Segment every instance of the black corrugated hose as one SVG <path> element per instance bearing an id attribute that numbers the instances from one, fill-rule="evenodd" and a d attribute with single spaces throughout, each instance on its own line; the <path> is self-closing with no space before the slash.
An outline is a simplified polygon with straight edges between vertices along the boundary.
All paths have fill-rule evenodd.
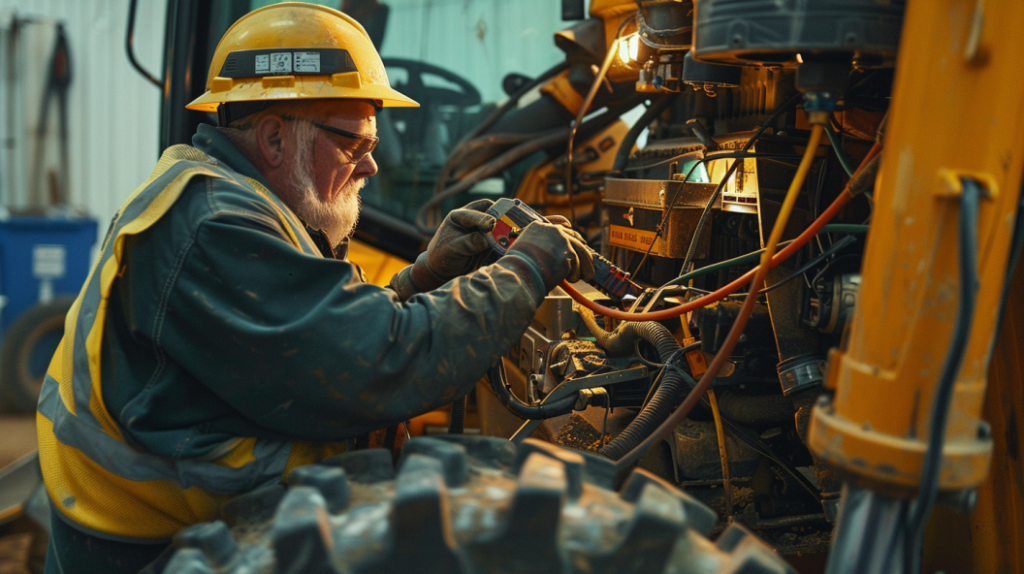
<path id="1" fill-rule="evenodd" d="M 463 396 L 452 402 L 448 430 L 448 434 L 463 434 L 466 409 L 467 396 Z"/>
<path id="2" fill-rule="evenodd" d="M 625 170 L 628 164 L 628 160 L 633 146 L 644 129 L 648 128 L 654 119 L 666 110 L 675 98 L 674 95 L 670 94 L 652 102 L 642 115 L 634 124 L 627 133 L 620 145 L 615 156 L 613 167 L 614 171 L 621 172 Z"/>
<path id="3" fill-rule="evenodd" d="M 658 361 L 666 364 L 661 383 L 645 406 L 622 432 L 598 452 L 614 461 L 620 459 L 646 438 L 670 415 L 684 383 L 683 375 L 674 363 L 682 350 L 666 327 L 656 322 L 626 322 L 614 331 L 608 332 L 598 326 L 595 316 L 591 311 L 578 305 L 574 305 L 599 345 L 611 355 L 628 355 L 633 353 L 635 340 L 643 339 L 655 347 L 659 356 Z"/>

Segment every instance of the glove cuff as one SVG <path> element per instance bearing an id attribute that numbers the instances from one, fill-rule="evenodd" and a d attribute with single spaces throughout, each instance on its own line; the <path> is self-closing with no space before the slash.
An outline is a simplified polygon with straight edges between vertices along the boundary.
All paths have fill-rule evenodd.
<path id="1" fill-rule="evenodd" d="M 401 270 L 391 278 L 389 286 L 398 296 L 401 301 L 406 301 L 419 292 L 414 284 L 412 280 L 412 269 L 415 265 L 409 265 Z"/>
<path id="2" fill-rule="evenodd" d="M 412 282 L 418 292 L 424 292 L 431 291 L 443 285 L 449 280 L 439 276 L 432 270 L 427 262 L 427 253 L 425 252 L 419 255 L 414 263 L 411 267 L 410 276 Z"/>

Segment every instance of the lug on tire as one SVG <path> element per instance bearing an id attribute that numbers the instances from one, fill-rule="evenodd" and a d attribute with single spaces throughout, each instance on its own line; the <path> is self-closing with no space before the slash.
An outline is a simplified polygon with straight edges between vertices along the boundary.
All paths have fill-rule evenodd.
<path id="1" fill-rule="evenodd" d="M 495 437 L 451 435 L 413 438 L 405 443 L 395 472 L 388 450 L 372 449 L 347 453 L 291 471 L 287 486 L 271 485 L 235 498 L 222 508 L 220 520 L 189 526 L 176 536 L 172 548 L 144 572 L 172 574 L 229 573 L 377 574 L 407 572 L 447 574 L 565 573 L 788 574 L 795 572 L 767 546 L 740 525 L 729 526 L 714 543 L 705 538 L 718 519 L 713 511 L 674 486 L 643 470 L 634 470 L 618 493 L 611 490 L 616 469 L 608 459 L 529 439 L 519 446 Z"/>
<path id="2" fill-rule="evenodd" d="M 46 370 L 63 334 L 65 317 L 74 301 L 74 297 L 58 297 L 48 302 L 39 304 L 22 313 L 12 324 L 4 335 L 0 355 L 0 401 L 15 411 L 29 413 L 35 411 Z"/>

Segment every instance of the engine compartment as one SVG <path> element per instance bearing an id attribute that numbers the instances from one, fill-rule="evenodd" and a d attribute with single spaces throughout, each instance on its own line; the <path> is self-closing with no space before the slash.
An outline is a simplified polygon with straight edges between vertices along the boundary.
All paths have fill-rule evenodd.
<path id="1" fill-rule="evenodd" d="M 835 469 L 813 457 L 806 445 L 811 409 L 828 390 L 823 387 L 828 352 L 841 343 L 857 299 L 865 234 L 871 217 L 873 176 L 850 180 L 859 165 L 869 170 L 872 148 L 882 140 L 904 3 L 849 2 L 841 9 L 811 3 L 798 7 L 706 0 L 696 3 L 650 1 L 618 8 L 637 12 L 618 28 L 618 50 L 603 80 L 595 63 L 589 70 L 570 65 L 567 75 L 612 82 L 596 96 L 607 110 L 641 95 L 649 98 L 647 111 L 621 142 L 613 168 L 589 171 L 583 162 L 564 180 L 565 155 L 553 160 L 540 191 L 519 188 L 517 194 L 548 215 L 569 213 L 595 249 L 647 289 L 643 295 L 615 300 L 581 283 L 574 286 L 595 303 L 634 312 L 656 312 L 676 307 L 728 286 L 755 268 L 811 136 L 810 114 L 825 114 L 827 141 L 817 150 L 781 239 L 793 241 L 846 189 L 858 184 L 861 192 L 808 243 L 769 272 L 746 327 L 709 393 L 674 430 L 639 459 L 638 466 L 674 483 L 718 512 L 720 530 L 735 520 L 752 529 L 784 555 L 826 552 L 838 511 L 841 481 Z M 559 288 L 545 299 L 522 339 L 475 393 L 483 435 L 508 436 L 516 443 L 528 436 L 618 459 L 666 418 L 693 386 L 722 345 L 740 310 L 743 293 L 735 293 L 669 320 L 637 323 L 596 316 Z M 573 29 L 595 28 L 606 3 L 594 2 L 589 19 Z M 573 408 L 538 413 L 536 406 L 562 404 L 576 396 Z M 633 147 L 641 129 L 648 131 L 645 147 Z M 535 408 L 509 412 L 509 400 Z"/>

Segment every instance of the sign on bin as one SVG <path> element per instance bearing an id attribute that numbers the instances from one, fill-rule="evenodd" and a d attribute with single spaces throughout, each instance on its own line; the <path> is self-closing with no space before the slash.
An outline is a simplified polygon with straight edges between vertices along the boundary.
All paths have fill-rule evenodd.
<path id="1" fill-rule="evenodd" d="M 33 276 L 39 279 L 58 279 L 64 276 L 66 272 L 66 248 L 62 245 L 50 245 L 40 244 L 33 247 Z"/>
<path id="2" fill-rule="evenodd" d="M 49 302 L 54 296 L 54 289 L 53 282 L 63 277 L 66 272 L 66 248 L 62 245 L 37 244 L 33 248 L 32 266 L 33 270 L 33 276 L 40 280 L 38 300 L 44 303 Z"/>

